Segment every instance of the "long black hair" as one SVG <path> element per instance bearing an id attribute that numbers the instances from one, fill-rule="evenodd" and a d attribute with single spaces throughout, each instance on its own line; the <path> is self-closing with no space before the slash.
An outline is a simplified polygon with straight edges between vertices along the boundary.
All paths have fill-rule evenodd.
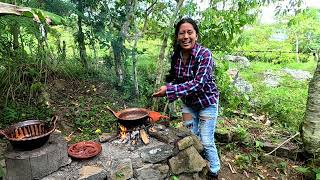
<path id="1" fill-rule="evenodd" d="M 175 71 L 174 66 L 181 50 L 181 47 L 177 40 L 179 31 L 180 30 L 180 26 L 185 23 L 190 23 L 193 27 L 196 32 L 197 36 L 198 34 L 198 39 L 200 39 L 199 29 L 197 24 L 196 21 L 191 18 L 187 17 L 186 18 L 182 18 L 175 26 L 175 30 L 174 34 L 172 38 L 173 40 L 172 39 L 173 45 L 172 43 L 173 50 L 173 54 L 171 58 L 171 67 L 169 71 L 169 73 L 166 77 L 166 83 L 174 81 L 175 73 Z"/>

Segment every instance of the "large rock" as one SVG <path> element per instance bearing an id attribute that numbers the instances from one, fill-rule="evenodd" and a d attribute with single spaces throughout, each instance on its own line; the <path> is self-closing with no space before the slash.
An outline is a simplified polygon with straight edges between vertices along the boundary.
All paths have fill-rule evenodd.
<path id="1" fill-rule="evenodd" d="M 111 172 L 111 176 L 110 179 L 113 180 L 125 180 L 129 179 L 133 177 L 133 172 L 132 163 L 131 159 L 125 159 L 118 161 L 114 161 L 112 164 Z"/>
<path id="2" fill-rule="evenodd" d="M 173 144 L 177 142 L 181 138 L 176 134 L 180 134 L 178 133 L 180 132 L 173 128 L 167 128 L 163 129 L 162 126 L 155 126 L 154 131 L 148 131 L 149 135 L 157 139 L 158 140 L 167 144 Z M 180 133 L 182 133 L 181 131 Z M 185 135 L 184 133 L 183 135 Z"/>
<path id="3" fill-rule="evenodd" d="M 181 174 L 179 177 L 179 179 L 184 180 L 207 180 L 207 177 L 203 178 L 204 177 L 200 177 L 198 173 L 193 173 L 195 174 Z"/>
<path id="4" fill-rule="evenodd" d="M 173 147 L 169 145 L 160 145 L 155 147 L 144 149 L 141 153 L 141 157 L 143 162 L 152 163 L 157 163 L 167 159 L 169 157 L 173 154 Z"/>
<path id="5" fill-rule="evenodd" d="M 172 173 L 177 175 L 183 173 L 189 173 L 200 172 L 205 166 L 206 168 L 206 162 L 198 152 L 192 145 L 191 147 L 179 152 L 178 155 L 169 159 L 169 164 L 172 171 Z"/>
<path id="6" fill-rule="evenodd" d="M 177 142 L 177 145 L 179 150 L 183 150 L 193 145 L 194 143 L 193 138 L 190 136 L 188 136 L 184 138 Z"/>
<path id="7" fill-rule="evenodd" d="M 285 68 L 284 67 L 283 71 L 291 76 L 296 80 L 310 80 L 312 77 L 311 73 L 307 71 L 300 70 L 296 70 Z"/>
<path id="8" fill-rule="evenodd" d="M 193 148 L 194 146 L 196 150 L 200 153 L 202 152 L 204 148 L 203 145 L 198 137 L 194 135 L 191 135 L 192 138 L 194 143 L 193 146 Z"/>
<path id="9" fill-rule="evenodd" d="M 279 76 L 275 74 L 274 75 L 271 71 L 267 71 L 263 73 L 264 75 L 264 83 L 265 83 L 267 87 L 278 87 L 280 84 L 280 80 L 281 80 Z"/>
<path id="10" fill-rule="evenodd" d="M 169 166 L 165 164 L 148 164 L 140 168 L 135 170 L 135 177 L 139 180 L 161 180 L 166 178 L 168 174 L 169 170 Z"/>
<path id="11" fill-rule="evenodd" d="M 246 68 L 250 66 L 250 62 L 249 61 L 246 57 L 242 56 L 235 56 L 231 55 L 227 55 L 223 58 L 228 61 L 235 62 L 239 63 L 240 68 Z"/>
<path id="12" fill-rule="evenodd" d="M 253 87 L 249 82 L 245 80 L 240 77 L 238 77 L 234 82 L 235 87 L 239 90 L 238 91 L 246 94 L 251 92 L 253 91 Z"/>
<path id="13" fill-rule="evenodd" d="M 79 180 L 102 180 L 106 179 L 107 175 L 107 173 L 103 168 L 96 166 L 85 166 L 80 169 L 80 176 Z"/>

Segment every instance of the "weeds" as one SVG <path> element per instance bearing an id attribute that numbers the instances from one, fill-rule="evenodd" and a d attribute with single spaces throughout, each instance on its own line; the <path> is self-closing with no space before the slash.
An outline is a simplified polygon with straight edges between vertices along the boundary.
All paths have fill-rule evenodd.
<path id="1" fill-rule="evenodd" d="M 10 102 L 7 106 L 0 110 L 0 116 L 3 117 L 3 121 L 1 122 L 0 127 L 5 127 L 14 123 L 17 122 L 24 120 L 28 120 L 35 119 L 47 121 L 51 119 L 50 118 L 52 114 L 52 110 L 44 106 L 36 106 L 36 107 L 28 105 L 24 103 L 16 103 Z"/>
<path id="2" fill-rule="evenodd" d="M 0 166 L 0 179 L 4 179 L 5 175 L 5 171 L 4 171 L 3 167 Z"/>
<path id="3" fill-rule="evenodd" d="M 304 175 L 304 176 L 309 178 L 311 179 L 320 180 L 320 168 L 318 167 L 309 167 L 297 166 L 299 167 L 295 167 L 294 170 L 299 173 Z"/>
<path id="4" fill-rule="evenodd" d="M 249 135 L 247 129 L 244 128 L 239 125 L 238 124 L 234 131 L 235 133 L 235 139 L 241 142 L 247 142 L 248 140 Z"/>
<path id="5" fill-rule="evenodd" d="M 241 169 L 246 169 L 250 167 L 252 163 L 251 161 L 251 157 L 248 155 L 243 154 L 239 154 L 235 156 L 235 164 Z"/>
<path id="6" fill-rule="evenodd" d="M 260 141 L 256 140 L 255 143 L 255 147 L 256 151 L 260 152 L 261 150 L 262 152 L 263 143 Z"/>
<path id="7" fill-rule="evenodd" d="M 273 120 L 273 123 L 280 125 L 284 128 L 288 128 L 292 131 L 297 131 L 302 121 L 304 115 L 305 107 L 307 96 L 307 91 L 308 81 L 301 81 L 293 80 L 293 78 L 283 74 L 282 72 L 282 68 L 287 67 L 297 68 L 299 66 L 295 63 L 276 65 L 271 66 L 267 63 L 259 62 L 252 62 L 251 67 L 242 71 L 240 75 L 247 80 L 251 82 L 254 88 L 253 93 L 249 95 L 250 99 L 254 100 L 254 105 L 252 109 L 261 114 L 268 113 L 269 118 Z M 279 87 L 267 87 L 264 81 L 263 72 L 272 69 L 273 74 L 278 75 L 281 79 Z M 312 71 L 314 66 L 316 62 L 310 61 L 307 63 L 305 63 L 308 68 L 306 70 Z"/>

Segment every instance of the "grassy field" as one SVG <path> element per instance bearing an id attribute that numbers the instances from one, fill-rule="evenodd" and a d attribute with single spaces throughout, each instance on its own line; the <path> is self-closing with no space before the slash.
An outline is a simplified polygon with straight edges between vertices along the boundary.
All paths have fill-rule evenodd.
<path id="1" fill-rule="evenodd" d="M 258 62 L 251 62 L 251 66 L 248 68 L 240 71 L 240 76 L 252 84 L 253 88 L 253 92 L 249 94 L 251 100 L 255 102 L 255 106 L 254 107 L 256 111 L 262 114 L 267 114 L 273 122 L 283 127 L 288 128 L 292 130 L 297 131 L 303 118 L 305 109 L 308 92 L 308 86 L 309 80 L 296 80 L 291 76 L 284 72 L 283 69 L 301 70 L 309 72 L 312 76 L 316 66 L 316 61 L 312 60 L 304 63 L 272 64 L 273 63 Z M 276 87 L 268 87 L 264 82 L 264 72 L 269 72 L 279 77 L 279 85 Z"/>

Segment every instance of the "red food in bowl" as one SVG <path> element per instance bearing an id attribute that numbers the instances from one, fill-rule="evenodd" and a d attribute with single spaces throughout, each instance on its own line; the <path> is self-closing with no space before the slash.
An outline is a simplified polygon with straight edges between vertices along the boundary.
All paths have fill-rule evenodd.
<path id="1" fill-rule="evenodd" d="M 79 159 L 85 159 L 93 157 L 97 155 L 101 152 L 102 148 L 100 144 L 92 141 L 82 141 L 84 142 L 79 142 L 70 146 L 68 149 L 68 153 L 71 157 Z"/>

